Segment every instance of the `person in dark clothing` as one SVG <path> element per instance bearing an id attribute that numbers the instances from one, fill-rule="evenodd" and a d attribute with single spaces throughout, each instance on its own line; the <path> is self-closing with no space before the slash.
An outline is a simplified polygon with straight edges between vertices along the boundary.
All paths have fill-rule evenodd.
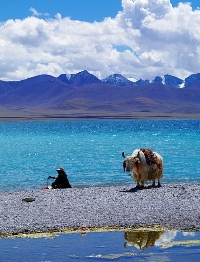
<path id="1" fill-rule="evenodd" d="M 58 172 L 58 176 L 56 177 L 49 176 L 48 178 L 52 178 L 56 180 L 52 183 L 52 188 L 56 189 L 57 188 L 71 188 L 71 186 L 68 180 L 67 175 L 62 167 L 58 168 L 56 171 Z"/>

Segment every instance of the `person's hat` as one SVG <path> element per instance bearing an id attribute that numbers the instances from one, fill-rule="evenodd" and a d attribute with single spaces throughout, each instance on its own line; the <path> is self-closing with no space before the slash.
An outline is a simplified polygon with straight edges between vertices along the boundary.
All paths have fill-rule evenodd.
<path id="1" fill-rule="evenodd" d="M 64 168 L 61 167 L 56 170 L 57 172 L 62 171 L 64 171 Z"/>

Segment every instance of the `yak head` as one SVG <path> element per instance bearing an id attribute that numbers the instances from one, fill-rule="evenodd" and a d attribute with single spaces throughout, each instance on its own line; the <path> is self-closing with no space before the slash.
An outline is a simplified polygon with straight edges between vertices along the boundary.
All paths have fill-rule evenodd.
<path id="1" fill-rule="evenodd" d="M 122 152 L 122 157 L 124 158 L 123 165 L 124 172 L 129 172 L 134 170 L 135 168 L 138 172 L 139 171 L 140 161 L 138 157 L 136 156 L 125 156 L 125 154 L 126 153 Z"/>

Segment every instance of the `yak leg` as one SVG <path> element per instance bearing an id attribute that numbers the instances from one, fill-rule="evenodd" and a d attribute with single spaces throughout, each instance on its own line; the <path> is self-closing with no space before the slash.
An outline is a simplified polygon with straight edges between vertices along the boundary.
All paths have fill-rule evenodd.
<path id="1" fill-rule="evenodd" d="M 153 180 L 152 187 L 156 187 L 155 182 L 155 180 Z M 161 184 L 159 178 L 158 181 L 158 187 L 161 187 Z"/>
<path id="2" fill-rule="evenodd" d="M 135 172 L 134 171 L 132 176 L 136 183 L 137 183 L 136 188 L 140 188 L 139 176 L 138 173 Z"/>
<path id="3" fill-rule="evenodd" d="M 137 183 L 136 188 L 140 188 L 140 184 L 138 180 Z"/>
<path id="4" fill-rule="evenodd" d="M 140 187 L 143 188 L 144 188 L 144 181 L 142 179 L 141 182 L 139 183 L 141 183 Z"/>
<path id="5" fill-rule="evenodd" d="M 141 182 L 137 181 L 136 189 L 137 188 L 143 188 L 144 186 L 145 185 Z"/>

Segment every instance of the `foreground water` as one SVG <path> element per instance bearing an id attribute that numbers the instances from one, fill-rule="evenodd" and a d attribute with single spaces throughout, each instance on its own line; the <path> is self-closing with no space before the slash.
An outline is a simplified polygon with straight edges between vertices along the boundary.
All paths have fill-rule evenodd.
<path id="1" fill-rule="evenodd" d="M 73 187 L 92 186 L 123 185 L 132 183 L 132 179 L 123 173 L 121 152 L 125 150 L 125 154 L 131 154 L 134 149 L 144 147 L 148 147 L 161 154 L 164 159 L 164 174 L 163 183 L 174 183 L 189 182 L 191 183 L 200 182 L 200 161 L 199 157 L 200 147 L 200 120 L 165 120 L 119 121 L 81 121 L 59 122 L 26 122 L 0 123 L 0 143 L 1 147 L 0 154 L 1 163 L 0 176 L 1 185 L 0 192 L 22 190 L 38 189 L 53 181 L 47 181 L 48 175 L 56 175 L 55 169 L 62 165 L 66 170 L 70 181 Z"/>
<path id="2" fill-rule="evenodd" d="M 166 262 L 170 261 L 177 262 L 186 262 L 191 261 L 195 262 L 199 261 L 200 253 L 200 233 L 194 233 L 170 231 L 139 231 L 135 232 L 117 232 L 89 233 L 82 235 L 77 233 L 75 234 L 62 234 L 52 238 L 46 237 L 34 239 L 28 238 L 0 240 L 0 246 L 1 252 L 0 261 L 63 261 L 131 261 Z"/>

